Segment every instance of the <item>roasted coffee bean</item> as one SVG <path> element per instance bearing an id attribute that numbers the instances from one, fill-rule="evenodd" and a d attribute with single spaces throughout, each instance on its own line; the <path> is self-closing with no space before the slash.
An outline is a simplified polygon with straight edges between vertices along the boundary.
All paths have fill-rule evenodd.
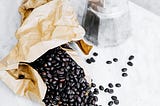
<path id="1" fill-rule="evenodd" d="M 93 99 L 97 102 L 98 101 L 98 97 L 96 96 L 95 95 Z"/>
<path id="2" fill-rule="evenodd" d="M 132 55 L 130 56 L 129 56 L 128 60 L 133 60 L 134 58 L 134 56 Z"/>
<path id="3" fill-rule="evenodd" d="M 118 59 L 117 58 L 113 58 L 114 63 L 115 62 L 118 62 Z"/>
<path id="4" fill-rule="evenodd" d="M 133 66 L 133 63 L 132 62 L 128 62 L 126 63 L 130 66 Z"/>
<path id="5" fill-rule="evenodd" d="M 109 89 L 107 88 L 103 91 L 105 92 L 109 92 Z"/>
<path id="6" fill-rule="evenodd" d="M 127 70 L 127 68 L 122 68 L 121 70 L 122 72 L 126 72 Z"/>
<path id="7" fill-rule="evenodd" d="M 91 62 L 95 62 L 95 60 L 92 56 L 90 59 Z"/>
<path id="8" fill-rule="evenodd" d="M 99 53 L 95 52 L 94 51 L 93 56 L 98 56 L 98 54 Z"/>
<path id="9" fill-rule="evenodd" d="M 108 92 L 109 94 L 113 94 L 114 92 L 114 90 L 113 89 L 109 89 Z"/>
<path id="10" fill-rule="evenodd" d="M 90 59 L 86 59 L 86 62 L 89 64 L 91 64 L 91 60 Z"/>
<path id="11" fill-rule="evenodd" d="M 119 100 L 114 100 L 114 104 L 117 105 L 119 104 Z"/>
<path id="12" fill-rule="evenodd" d="M 100 84 L 99 89 L 103 91 L 104 89 L 105 88 L 101 85 Z"/>
<path id="13" fill-rule="evenodd" d="M 95 83 L 91 83 L 91 87 L 96 87 L 96 84 Z"/>
<path id="14" fill-rule="evenodd" d="M 121 84 L 120 83 L 116 83 L 115 86 L 117 87 L 121 87 Z"/>
<path id="15" fill-rule="evenodd" d="M 112 106 L 113 105 L 113 101 L 109 101 L 111 102 L 108 102 L 108 106 Z"/>
<path id="16" fill-rule="evenodd" d="M 111 96 L 112 101 L 113 100 L 117 100 L 117 96 Z"/>
<path id="17" fill-rule="evenodd" d="M 98 95 L 99 93 L 99 91 L 96 87 L 93 92 L 94 94 Z"/>
<path id="18" fill-rule="evenodd" d="M 122 77 L 127 77 L 129 75 L 126 73 L 122 73 Z"/>
<path id="19" fill-rule="evenodd" d="M 18 79 L 24 79 L 26 77 L 24 75 L 20 74 L 19 73 Z"/>
<path id="20" fill-rule="evenodd" d="M 113 88 L 113 84 L 111 82 L 110 84 L 109 82 L 108 87 Z"/>
<path id="21" fill-rule="evenodd" d="M 112 61 L 106 61 L 106 64 L 112 64 Z"/>

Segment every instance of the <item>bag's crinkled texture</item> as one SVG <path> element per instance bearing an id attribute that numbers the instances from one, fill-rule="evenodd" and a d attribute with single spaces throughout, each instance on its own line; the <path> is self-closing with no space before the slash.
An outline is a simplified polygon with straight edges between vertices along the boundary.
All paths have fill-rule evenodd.
<path id="1" fill-rule="evenodd" d="M 23 2 L 21 6 L 19 7 L 19 11 L 22 17 L 22 24 L 24 21 L 30 14 L 33 10 L 33 9 L 42 5 L 52 0 L 23 0 Z M 92 48 L 92 46 L 86 43 L 82 40 L 80 40 L 76 42 L 77 44 L 83 52 L 83 54 L 84 52 L 87 56 Z"/>
<path id="2" fill-rule="evenodd" d="M 22 25 L 17 31 L 16 36 L 18 40 L 17 44 L 13 49 L 8 56 L 1 61 L 0 68 L 5 67 L 5 70 L 13 68 L 13 69 L 18 67 L 18 63 L 22 61 L 23 62 L 32 62 L 43 54 L 48 50 L 52 48 L 56 47 L 62 44 L 72 41 L 76 41 L 82 39 L 84 34 L 85 33 L 83 28 L 79 25 L 75 14 L 72 8 L 68 6 L 65 2 L 65 0 L 54 0 L 33 10 L 31 14 L 27 18 Z"/>
<path id="3" fill-rule="evenodd" d="M 32 100 L 38 101 L 38 102 L 42 103 L 42 98 L 45 96 L 46 90 L 47 89 L 45 84 L 43 82 L 37 71 L 33 69 L 33 68 L 28 65 L 24 64 L 20 64 L 17 69 L 15 69 L 3 71 L 0 72 L 0 77 L 3 82 L 5 82 L 5 84 L 17 94 L 21 96 L 24 96 Z M 23 79 L 18 79 L 19 75 L 23 75 L 26 77 Z"/>
<path id="4" fill-rule="evenodd" d="M 54 0 L 42 5 L 47 0 L 45 0 L 38 5 L 32 5 L 31 1 L 36 1 L 33 3 L 37 3 L 39 1 L 33 0 L 29 0 L 27 1 L 23 3 L 25 4 L 26 2 L 26 7 L 31 5 L 31 6 L 36 7 L 38 8 L 33 9 L 33 11 L 26 16 L 26 18 L 19 29 L 18 29 L 16 33 L 16 37 L 18 41 L 17 45 L 13 48 L 7 57 L 0 61 L 0 79 L 4 81 L 10 89 L 14 91 L 17 94 L 24 96 L 33 100 L 39 101 L 41 102 L 45 95 L 46 89 L 46 87 L 44 83 L 38 73 L 32 68 L 27 65 L 23 65 L 18 63 L 21 62 L 31 62 L 35 60 L 43 54 L 50 49 L 51 49 L 71 41 L 78 41 L 82 39 L 85 32 L 84 30 L 79 24 L 77 20 L 76 15 L 71 7 L 70 8 L 65 0 Z M 19 74 L 23 74 L 27 77 L 26 78 L 21 80 L 17 79 Z M 30 1 L 31 4 L 29 4 L 29 1 Z M 44 0 L 39 0 L 42 1 Z M 77 56 L 72 56 L 75 57 Z"/>
<path id="5" fill-rule="evenodd" d="M 30 14 L 33 10 L 33 9 L 38 7 L 50 1 L 51 0 L 23 0 L 23 2 L 19 8 L 19 11 L 21 15 L 21 18 L 22 24 L 23 22 Z"/>

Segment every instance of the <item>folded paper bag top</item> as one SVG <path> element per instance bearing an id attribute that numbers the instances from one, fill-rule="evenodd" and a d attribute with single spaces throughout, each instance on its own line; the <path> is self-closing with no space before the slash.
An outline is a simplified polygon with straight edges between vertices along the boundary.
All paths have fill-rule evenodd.
<path id="1" fill-rule="evenodd" d="M 68 6 L 67 1 L 68 0 L 54 0 L 45 4 L 34 9 L 31 14 L 27 17 L 21 26 L 17 31 L 16 36 L 18 40 L 17 44 L 13 49 L 8 56 L 3 59 L 0 63 L 0 68 L 9 69 L 13 69 L 18 67 L 18 63 L 21 61 L 30 62 L 36 59 L 46 52 L 46 51 L 50 49 L 58 46 L 67 42 L 80 40 L 82 39 L 85 32 L 83 28 L 79 25 L 77 20 L 76 15 L 71 7 Z"/>
<path id="2" fill-rule="evenodd" d="M 10 88 L 17 94 L 27 97 L 33 100 L 41 101 L 44 97 L 45 95 L 46 87 L 39 75 L 36 71 L 27 65 L 19 64 L 19 62 L 31 62 L 35 60 L 50 49 L 54 48 L 68 42 L 81 40 L 82 39 L 85 32 L 83 28 L 79 25 L 75 14 L 72 8 L 68 6 L 67 1 L 68 0 L 54 0 L 49 2 L 34 9 L 26 18 L 19 29 L 18 29 L 16 33 L 16 37 L 18 41 L 17 45 L 10 51 L 9 55 L 2 60 L 0 62 L 0 70 L 8 70 L 6 71 L 1 71 L 0 74 L 0 79 L 4 81 L 8 86 Z M 22 74 L 28 75 L 28 77 L 22 80 L 17 80 L 17 75 L 22 72 L 24 73 Z M 82 44 L 85 42 L 79 42 Z M 87 50 L 90 50 L 90 46 L 89 49 Z"/>

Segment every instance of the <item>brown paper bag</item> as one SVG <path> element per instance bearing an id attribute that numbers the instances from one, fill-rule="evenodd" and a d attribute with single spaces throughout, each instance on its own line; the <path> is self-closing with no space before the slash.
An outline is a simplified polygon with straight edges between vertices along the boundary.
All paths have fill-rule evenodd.
<path id="1" fill-rule="evenodd" d="M 25 22 L 24 21 L 30 14 L 33 10 L 34 9 L 44 4 L 45 4 L 51 0 L 23 0 L 23 1 L 20 7 L 19 6 L 19 11 L 21 15 L 21 23 Z"/>
<path id="2" fill-rule="evenodd" d="M 6 83 L 10 89 L 14 91 L 15 93 L 33 100 L 40 101 L 44 98 L 46 90 L 46 87 L 38 73 L 33 69 L 29 66 L 25 64 L 18 64 L 21 62 L 31 62 L 35 60 L 43 54 L 50 49 L 54 48 L 62 44 L 73 41 L 78 41 L 82 39 L 83 39 L 84 32 L 83 28 L 79 25 L 75 14 L 72 8 L 68 5 L 66 0 L 54 0 L 42 5 L 42 4 L 46 2 L 42 2 L 38 6 L 34 6 L 38 8 L 36 8 L 31 11 L 26 18 L 19 29 L 18 29 L 16 33 L 16 37 L 18 41 L 17 45 L 13 48 L 7 57 L 0 61 L 0 79 Z M 70 51 L 71 58 L 72 56 L 75 61 L 76 59 L 77 55 L 74 54 L 72 49 L 72 51 Z M 25 79 L 18 79 L 19 74 L 23 74 L 25 77 Z M 31 2 L 33 0 L 29 0 L 27 3 Z"/>
<path id="3" fill-rule="evenodd" d="M 3 71 L 0 72 L 0 79 L 15 93 L 21 96 L 23 96 L 27 97 L 27 98 L 38 102 L 43 104 L 42 101 L 43 97 L 44 98 L 46 91 L 47 88 L 43 81 L 39 75 L 36 70 L 35 70 L 29 66 L 25 64 L 19 64 L 18 68 L 16 69 L 9 70 Z M 23 79 L 18 79 L 19 75 L 23 75 L 26 77 Z"/>

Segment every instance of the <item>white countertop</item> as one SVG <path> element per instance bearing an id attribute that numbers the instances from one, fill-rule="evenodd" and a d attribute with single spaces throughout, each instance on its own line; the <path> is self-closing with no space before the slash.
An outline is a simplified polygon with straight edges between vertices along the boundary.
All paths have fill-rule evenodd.
<path id="1" fill-rule="evenodd" d="M 117 47 L 102 49 L 94 48 L 91 53 L 95 51 L 99 53 L 98 57 L 95 58 L 96 62 L 90 65 L 86 64 L 86 67 L 91 75 L 94 81 L 98 84 L 106 85 L 110 82 L 114 83 L 119 82 L 122 84 L 122 88 L 116 88 L 114 95 L 116 95 L 120 101 L 119 106 L 159 106 L 160 102 L 159 97 L 160 99 L 160 89 L 159 91 L 160 83 L 160 76 L 159 78 L 160 72 L 160 60 L 159 56 L 160 52 L 160 18 L 157 16 L 130 2 L 130 7 L 132 23 L 132 36 L 124 43 Z M 21 97 L 17 96 L 10 91 L 1 81 L 0 84 L 0 106 L 40 106 L 35 103 Z M 112 99 L 110 99 L 110 95 L 106 95 L 100 92 L 99 99 L 99 104 L 104 105 L 102 106 L 107 106 L 107 102 Z M 12 31 L 8 34 L 14 34 L 15 29 L 16 29 L 17 25 L 11 26 L 15 28 L 10 30 L 9 24 L 4 23 L 4 19 L 0 18 L 0 22 L 1 23 L 0 29 L 9 28 L 4 31 Z M 130 67 L 126 65 L 127 60 L 130 55 L 134 55 L 135 59 L 133 60 L 134 66 Z M 121 68 L 126 67 L 128 68 L 128 77 L 125 78 L 121 77 Z M 119 58 L 119 62 L 109 65 L 105 64 L 106 60 L 111 60 L 115 57 Z M 7 19 L 11 14 L 6 12 L 5 15 Z M 3 11 L 3 7 L 0 11 Z M 5 13 L 1 13 L 0 15 L 2 15 Z M 3 35 L 0 35 L 2 39 Z"/>

